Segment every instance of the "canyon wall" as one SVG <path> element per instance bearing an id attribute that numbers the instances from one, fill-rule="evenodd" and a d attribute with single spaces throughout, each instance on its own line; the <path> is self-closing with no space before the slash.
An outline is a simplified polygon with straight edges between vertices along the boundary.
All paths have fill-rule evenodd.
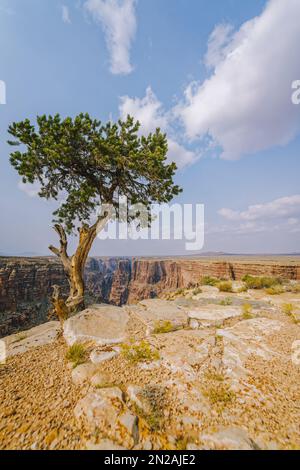
<path id="1" fill-rule="evenodd" d="M 87 302 L 104 302 L 119 305 L 127 303 L 133 303 L 144 298 L 155 297 L 162 292 L 197 284 L 203 276 L 210 275 L 218 278 L 241 279 L 245 274 L 278 276 L 289 279 L 300 280 L 300 259 L 289 260 L 282 257 L 275 259 L 265 259 L 229 257 L 225 259 L 213 258 L 186 258 L 161 259 L 155 258 L 90 258 L 87 263 L 85 274 L 85 279 L 87 290 Z M 50 257 L 46 258 L 0 258 L 0 337 L 15 331 L 41 323 L 46 320 L 53 285 L 60 285 L 63 292 L 67 293 L 67 281 L 61 265 L 58 259 Z"/>

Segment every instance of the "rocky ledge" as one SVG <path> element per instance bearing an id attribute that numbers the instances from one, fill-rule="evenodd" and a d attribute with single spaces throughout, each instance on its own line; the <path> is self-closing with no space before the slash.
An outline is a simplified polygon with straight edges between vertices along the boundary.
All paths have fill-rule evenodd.
<path id="1" fill-rule="evenodd" d="M 198 284 L 202 276 L 211 276 L 228 279 L 239 280 L 246 274 L 276 276 L 292 280 L 300 280 L 300 262 L 297 258 L 293 259 L 284 257 L 246 258 L 233 257 L 215 258 L 155 258 L 140 259 L 130 258 L 90 258 L 87 263 L 85 274 L 85 279 L 88 303 L 95 302 L 103 302 L 118 305 L 131 304 L 147 298 L 154 298 L 166 291 L 174 290 Z M 41 324 L 46 321 L 49 308 L 49 299 L 54 284 L 60 285 L 67 293 L 67 282 L 62 266 L 57 259 L 51 257 L 45 258 L 0 258 L 0 337 Z"/>
<path id="2" fill-rule="evenodd" d="M 66 321 L 62 338 L 58 323 L 54 322 L 25 333 L 5 338 L 2 342 L 2 350 L 6 350 L 7 360 L 0 370 L 0 448 L 49 449 L 242 449 L 300 449 L 300 358 L 300 294 L 291 291 L 272 296 L 261 290 L 242 291 L 239 283 L 234 283 L 232 293 L 221 293 L 216 287 L 204 286 L 200 289 L 185 289 L 171 295 L 172 300 L 151 299 L 122 307 L 91 305 L 88 309 Z M 42 417 L 37 428 L 37 416 Z M 45 414 L 45 402 L 48 410 Z"/>

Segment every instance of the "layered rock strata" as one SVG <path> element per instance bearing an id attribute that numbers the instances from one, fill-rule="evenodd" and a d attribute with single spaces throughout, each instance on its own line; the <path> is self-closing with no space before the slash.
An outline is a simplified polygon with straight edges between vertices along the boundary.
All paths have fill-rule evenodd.
<path id="1" fill-rule="evenodd" d="M 241 279 L 245 274 L 279 276 L 287 279 L 300 280 L 300 260 L 280 258 L 275 259 L 267 258 L 263 259 L 227 257 L 223 259 L 213 258 L 187 258 L 153 258 L 90 258 L 87 263 L 85 274 L 85 279 L 87 290 L 87 304 L 94 302 L 101 302 L 122 305 L 128 303 L 134 303 L 142 299 L 153 298 L 165 291 L 170 291 L 197 284 L 203 276 L 213 276 L 218 278 Z M 61 263 L 55 258 L 49 257 L 39 258 L 0 258 L 0 337 L 42 323 L 46 320 L 50 297 L 53 285 L 60 285 L 63 291 L 67 292 L 67 282 Z"/>

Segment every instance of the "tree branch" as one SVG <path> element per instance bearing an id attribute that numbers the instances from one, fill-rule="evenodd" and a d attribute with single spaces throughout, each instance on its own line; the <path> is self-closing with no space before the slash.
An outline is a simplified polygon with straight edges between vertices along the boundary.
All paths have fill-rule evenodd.
<path id="1" fill-rule="evenodd" d="M 53 246 L 49 246 L 49 250 L 51 251 L 62 260 L 62 262 L 66 271 L 68 271 L 70 267 L 70 259 L 67 252 L 67 245 L 68 247 L 67 237 L 64 229 L 62 225 L 56 224 L 54 227 L 54 229 L 57 233 L 59 235 L 60 243 L 60 249 L 57 248 Z"/>

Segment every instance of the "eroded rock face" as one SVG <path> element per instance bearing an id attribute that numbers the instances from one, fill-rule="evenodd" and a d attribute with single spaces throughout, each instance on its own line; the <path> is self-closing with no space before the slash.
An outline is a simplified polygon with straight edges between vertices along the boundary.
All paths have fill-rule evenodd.
<path id="1" fill-rule="evenodd" d="M 89 308 L 67 320 L 64 325 L 64 337 L 68 345 L 72 345 L 75 343 L 82 343 L 90 341 L 98 345 L 102 346 L 120 343 L 126 341 L 126 329 L 129 318 L 128 314 L 123 308 L 106 305 L 100 305 L 93 308 Z"/>
<path id="2" fill-rule="evenodd" d="M 85 273 L 85 281 L 88 298 L 94 301 L 110 303 L 117 305 L 130 304 L 148 298 L 153 298 L 165 291 L 169 291 L 197 284 L 202 277 L 207 275 L 220 278 L 241 279 L 245 274 L 279 276 L 288 279 L 300 280 L 300 262 L 270 261 L 252 261 L 235 258 L 220 260 L 202 258 L 196 259 L 182 258 L 170 259 L 88 258 Z M 0 258 L 0 337 L 45 322 L 49 308 L 49 300 L 54 284 L 60 285 L 63 292 L 67 293 L 67 281 L 61 264 L 58 259 L 50 257 L 38 258 Z M 211 288 L 208 296 L 214 297 L 214 293 Z"/>

